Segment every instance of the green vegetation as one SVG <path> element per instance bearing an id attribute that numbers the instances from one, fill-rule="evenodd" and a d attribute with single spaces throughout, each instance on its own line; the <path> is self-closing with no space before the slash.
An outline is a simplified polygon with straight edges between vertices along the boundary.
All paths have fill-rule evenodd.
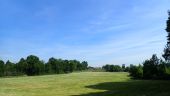
<path id="1" fill-rule="evenodd" d="M 106 70 L 106 72 L 119 72 L 123 71 L 121 67 L 118 65 L 110 65 L 108 64 L 102 67 L 102 68 Z"/>
<path id="2" fill-rule="evenodd" d="M 107 64 L 105 65 L 101 68 L 107 72 L 129 72 L 129 67 L 126 67 L 125 64 L 122 64 L 122 67 L 121 67 L 118 65 Z"/>
<path id="3" fill-rule="evenodd" d="M 167 39 L 167 44 L 164 50 L 164 52 L 163 57 L 164 57 L 166 61 L 170 62 L 170 11 L 168 12 L 169 16 L 168 19 L 166 24 L 167 24 L 166 30 L 168 34 Z"/>
<path id="4" fill-rule="evenodd" d="M 128 73 L 122 72 L 81 72 L 77 73 L 64 74 L 54 75 L 35 76 L 23 77 L 4 78 L 0 78 L 0 96 L 169 96 L 170 92 L 169 90 L 170 88 L 170 82 L 168 81 L 162 81 L 158 80 L 154 81 L 148 80 L 132 80 L 128 77 Z"/>
<path id="5" fill-rule="evenodd" d="M 130 71 L 129 69 L 130 76 L 134 77 L 132 78 L 141 79 L 162 79 L 167 80 L 165 79 L 170 79 L 170 63 L 167 63 L 160 59 L 158 59 L 158 58 L 155 54 L 152 56 L 153 57 L 149 59 L 144 61 L 143 66 L 139 65 L 138 66 L 132 65 L 130 67 Z"/>
<path id="6" fill-rule="evenodd" d="M 143 68 L 141 65 L 137 66 L 131 65 L 130 67 L 130 71 L 129 69 L 130 74 L 133 78 L 142 79 L 170 79 L 170 12 L 168 12 L 169 17 L 168 17 L 166 30 L 168 34 L 167 44 L 164 50 L 164 54 L 162 56 L 164 57 L 165 61 L 161 60 L 163 59 L 158 59 L 158 58 L 155 53 L 154 55 L 153 55 L 151 59 L 145 60 L 143 64 Z"/>
<path id="7" fill-rule="evenodd" d="M 88 66 L 88 62 L 84 61 L 82 62 L 75 60 L 65 60 L 53 58 L 53 57 L 49 59 L 47 63 L 45 63 L 36 56 L 32 55 L 31 55 L 26 58 L 27 59 L 21 58 L 19 62 L 15 64 L 15 63 L 10 62 L 9 59 L 5 64 L 4 61 L 0 60 L 0 77 L 7 76 L 14 76 L 25 75 L 32 76 L 37 75 L 54 74 L 66 73 L 70 73 L 74 71 L 79 71 L 86 70 Z"/>

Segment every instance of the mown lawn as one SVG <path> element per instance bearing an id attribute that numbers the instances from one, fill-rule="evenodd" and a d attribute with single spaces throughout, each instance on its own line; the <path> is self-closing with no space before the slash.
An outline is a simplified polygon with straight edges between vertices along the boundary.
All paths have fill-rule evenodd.
<path id="1" fill-rule="evenodd" d="M 22 77 L 4 78 L 0 78 L 0 96 L 170 96 L 170 81 L 163 81 L 155 80 L 157 81 L 147 80 L 132 80 L 128 77 L 128 73 L 119 73 L 99 72 L 82 72 L 78 73 L 65 74 L 57 75 L 50 75 L 38 76 Z"/>

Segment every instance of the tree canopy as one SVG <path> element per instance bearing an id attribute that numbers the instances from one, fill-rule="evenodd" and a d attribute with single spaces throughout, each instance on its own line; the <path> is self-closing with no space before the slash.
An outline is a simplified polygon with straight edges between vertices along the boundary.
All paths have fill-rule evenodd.
<path id="1" fill-rule="evenodd" d="M 78 71 L 86 70 L 88 66 L 88 62 L 86 61 L 81 62 L 77 60 L 67 60 L 57 59 L 53 57 L 49 58 L 48 62 L 46 63 L 43 61 L 39 59 L 40 58 L 34 55 L 29 55 L 26 59 L 22 58 L 17 63 L 13 63 L 10 61 L 8 60 L 5 64 L 4 61 L 0 60 L 0 77 L 4 76 L 8 76 L 25 75 L 31 76 L 35 75 L 52 74 L 71 73 L 69 72 Z"/>

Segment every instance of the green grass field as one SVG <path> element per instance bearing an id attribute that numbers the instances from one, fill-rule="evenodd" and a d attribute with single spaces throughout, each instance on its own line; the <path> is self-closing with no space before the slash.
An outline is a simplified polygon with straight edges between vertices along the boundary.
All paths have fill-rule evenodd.
<path id="1" fill-rule="evenodd" d="M 132 80 L 128 77 L 128 73 L 119 73 L 99 72 L 82 72 L 78 73 L 65 74 L 57 75 L 48 75 L 40 76 L 22 77 L 4 78 L 0 78 L 0 96 L 170 96 L 170 81 L 161 81 L 155 80 L 157 81 L 141 80 Z"/>

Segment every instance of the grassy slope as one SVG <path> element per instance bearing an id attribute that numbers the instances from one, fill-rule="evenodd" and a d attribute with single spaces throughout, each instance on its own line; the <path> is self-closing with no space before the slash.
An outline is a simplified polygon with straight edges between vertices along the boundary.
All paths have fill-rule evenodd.
<path id="1" fill-rule="evenodd" d="M 0 78 L 0 96 L 153 96 L 170 96 L 170 81 L 146 81 L 134 80 L 130 80 L 127 73 L 116 73 L 96 72 L 84 72 L 80 73 L 76 73 L 57 75 L 51 75 L 39 76 L 25 77 L 5 78 Z"/>

